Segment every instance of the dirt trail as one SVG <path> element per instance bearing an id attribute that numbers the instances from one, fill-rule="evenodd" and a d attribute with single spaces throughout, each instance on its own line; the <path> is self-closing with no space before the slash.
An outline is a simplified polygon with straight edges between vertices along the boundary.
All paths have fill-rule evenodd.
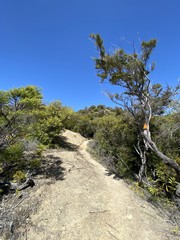
<path id="1" fill-rule="evenodd" d="M 38 211 L 30 216 L 31 224 L 27 224 L 27 234 L 25 239 L 32 240 L 123 240 L 152 240 L 171 239 L 167 234 L 169 227 L 165 220 L 158 215 L 158 212 L 147 203 L 135 195 L 133 191 L 128 188 L 122 180 L 117 181 L 111 176 L 107 176 L 105 168 L 93 159 L 86 150 L 87 140 L 78 134 L 70 131 L 65 131 L 63 136 L 69 146 L 69 150 L 54 151 L 51 153 L 55 157 L 60 158 L 63 162 L 61 166 L 65 169 L 65 173 L 64 180 L 60 180 L 48 186 L 42 186 L 37 189 L 34 194 L 42 199 L 42 202 L 38 209 Z"/>

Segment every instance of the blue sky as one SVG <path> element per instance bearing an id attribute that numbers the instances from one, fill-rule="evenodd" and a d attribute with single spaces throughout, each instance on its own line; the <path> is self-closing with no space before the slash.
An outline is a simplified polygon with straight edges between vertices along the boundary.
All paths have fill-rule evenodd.
<path id="1" fill-rule="evenodd" d="M 128 41 L 138 43 L 138 39 L 147 40 L 154 38 L 158 38 L 158 44 L 152 56 L 152 60 L 156 61 L 156 69 L 152 76 L 152 81 L 175 86 L 180 78 L 180 0 L 153 0 L 149 1 L 141 0 L 0 0 L 0 75 L 1 89 L 6 90 L 11 88 L 29 85 L 35 85 L 41 88 L 46 103 L 59 99 L 64 105 L 69 106 L 76 110 L 93 105 L 102 104 L 109 106 L 114 106 L 108 98 L 104 95 L 104 91 L 108 89 L 108 85 L 100 84 L 97 76 L 92 57 L 98 55 L 92 42 L 89 38 L 89 33 L 100 33 L 105 42 L 105 46 L 109 49 L 117 46 L 129 49 Z"/>

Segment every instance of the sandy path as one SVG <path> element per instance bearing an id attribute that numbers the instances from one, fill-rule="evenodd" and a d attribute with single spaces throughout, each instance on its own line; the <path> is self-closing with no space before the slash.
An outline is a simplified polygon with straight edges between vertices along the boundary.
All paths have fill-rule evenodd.
<path id="1" fill-rule="evenodd" d="M 66 169 L 64 180 L 60 180 L 48 186 L 41 186 L 34 194 L 42 198 L 42 203 L 36 213 L 31 215 L 31 225 L 27 226 L 28 228 L 26 239 L 31 240 L 89 240 L 150 240 L 173 239 L 167 236 L 168 224 L 157 213 L 153 208 L 134 194 L 126 185 L 122 180 L 118 181 L 113 179 L 111 176 L 107 176 L 105 168 L 95 161 L 86 151 L 87 140 L 78 134 L 67 131 L 63 133 L 68 142 L 79 146 L 75 151 L 60 151 L 53 152 L 53 156 L 61 158 L 63 162 L 62 167 Z"/>

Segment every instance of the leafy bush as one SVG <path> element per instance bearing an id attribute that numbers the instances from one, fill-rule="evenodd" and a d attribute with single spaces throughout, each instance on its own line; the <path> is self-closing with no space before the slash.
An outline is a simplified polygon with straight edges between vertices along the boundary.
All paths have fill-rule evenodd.
<path id="1" fill-rule="evenodd" d="M 78 132 L 83 136 L 88 138 L 92 138 L 94 134 L 93 124 L 91 118 L 89 116 L 85 115 L 80 115 L 80 114 L 75 117 L 77 117 L 76 124 L 73 130 Z"/>
<path id="2" fill-rule="evenodd" d="M 32 139 L 35 139 L 42 144 L 51 147 L 54 145 L 58 144 L 56 141 L 58 136 L 63 128 L 66 126 L 70 125 L 70 121 L 69 119 L 73 112 L 70 108 L 64 107 L 61 105 L 60 101 L 56 101 L 46 106 L 45 105 L 41 107 L 42 108 L 34 112 L 35 122 L 30 127 L 28 136 Z"/>
<path id="3" fill-rule="evenodd" d="M 2 164 L 3 168 L 4 166 L 7 167 L 14 164 L 21 164 L 21 160 L 23 155 L 23 145 L 20 143 L 16 143 L 12 145 L 11 145 L 8 147 L 2 150 L 1 149 L 0 156 L 0 163 Z"/>
<path id="4" fill-rule="evenodd" d="M 69 117 L 73 112 L 71 108 L 63 107 L 59 101 L 54 102 L 46 106 L 42 102 L 42 96 L 40 90 L 35 86 L 26 86 L 28 87 L 15 88 L 8 91 L 0 91 L 0 161 L 1 175 L 3 179 L 8 178 L 12 178 L 15 173 L 15 177 L 17 172 L 39 167 L 40 163 L 40 159 L 45 146 L 51 146 L 56 144 L 56 138 L 67 123 Z"/>
<path id="5" fill-rule="evenodd" d="M 120 114 L 116 115 L 113 113 L 103 116 L 104 117 L 94 119 L 93 124 L 94 124 L 95 132 L 94 138 L 97 143 L 97 147 L 96 151 L 98 151 L 101 156 L 105 156 L 111 159 L 111 164 L 112 161 L 118 175 L 124 176 L 128 176 L 132 175 L 132 171 L 136 171 L 137 165 L 135 152 L 132 147 L 134 143 L 135 137 L 135 133 L 131 123 L 131 119 L 125 114 Z"/>
<path id="6" fill-rule="evenodd" d="M 25 181 L 26 180 L 26 176 L 25 172 L 18 170 L 20 171 L 16 171 L 13 176 L 13 181 L 16 182 L 21 183 Z"/>
<path id="7" fill-rule="evenodd" d="M 148 187 L 148 190 L 154 195 L 159 195 L 164 194 L 169 197 L 170 197 L 175 194 L 176 188 L 176 186 L 178 183 L 176 179 L 176 172 L 170 168 L 165 165 L 164 163 L 160 162 L 161 163 L 157 162 L 155 168 L 155 179 L 149 178 L 149 179 L 153 185 L 154 186 Z"/>

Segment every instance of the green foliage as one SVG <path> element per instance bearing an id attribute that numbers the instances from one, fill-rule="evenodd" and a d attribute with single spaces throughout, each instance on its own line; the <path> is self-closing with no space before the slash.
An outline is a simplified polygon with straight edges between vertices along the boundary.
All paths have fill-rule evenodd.
<path id="1" fill-rule="evenodd" d="M 136 144 L 136 129 L 133 119 L 128 112 L 118 108 L 114 109 L 104 107 L 93 106 L 77 112 L 75 129 L 85 136 L 92 136 L 95 141 L 93 148 L 94 153 L 102 158 L 108 168 L 121 177 L 134 178 L 134 173 L 138 173 L 140 164 L 137 153 L 134 148 Z M 163 163 L 152 153 L 148 151 L 147 156 L 147 176 L 149 176 L 148 181 L 152 184 L 148 189 L 153 197 L 158 197 L 164 194 L 170 197 L 174 194 L 177 181 L 177 176 L 175 171 L 168 167 Z M 152 119 L 151 127 L 153 137 L 155 133 L 161 134 L 162 129 L 164 129 L 163 124 L 164 124 L 171 119 L 171 121 L 176 121 L 173 113 L 173 115 L 167 116 L 157 116 Z M 167 143 L 167 138 L 162 139 L 159 135 L 161 141 L 157 141 L 159 147 L 170 146 L 167 150 L 173 154 L 177 152 L 178 144 L 174 142 L 180 140 L 177 138 L 170 139 L 170 136 Z M 174 137 L 177 133 L 173 132 Z M 165 129 L 167 135 L 167 126 Z M 170 144 L 172 140 L 174 144 Z"/>
<path id="2" fill-rule="evenodd" d="M 43 144 L 48 145 L 50 145 L 53 141 L 55 137 L 59 134 L 62 129 L 62 123 L 57 117 L 53 117 L 51 115 L 48 119 L 48 117 L 36 123 L 33 127 L 34 127 L 34 131 L 33 136 L 34 138 L 38 138 L 36 139 Z"/>
<path id="3" fill-rule="evenodd" d="M 138 172 L 140 164 L 138 158 L 137 153 L 134 149 L 134 145 L 136 145 L 137 127 L 132 117 L 127 111 L 120 108 L 108 108 L 103 105 L 93 106 L 86 108 L 75 113 L 71 108 L 62 106 L 61 101 L 56 101 L 47 105 L 42 103 L 42 96 L 40 90 L 34 86 L 29 86 L 21 88 L 15 89 L 8 91 L 0 91 L 0 173 L 7 178 L 12 178 L 17 181 L 23 181 L 27 170 L 39 168 L 43 151 L 48 147 L 57 146 L 59 133 L 65 128 L 76 131 L 89 138 L 94 138 L 95 144 L 93 151 L 99 154 L 107 164 L 110 169 L 113 168 L 113 172 L 122 177 L 133 178 L 133 174 Z M 161 85 L 155 84 L 152 89 L 153 94 L 151 98 L 152 108 L 155 114 L 150 125 L 153 137 L 156 141 L 159 148 L 180 163 L 179 147 L 180 131 L 179 124 L 180 120 L 180 116 L 177 111 L 167 115 L 161 115 L 164 111 L 164 106 L 169 105 L 168 101 L 170 94 L 170 90 L 164 92 Z M 174 194 L 176 185 L 178 181 L 178 177 L 175 172 L 164 164 L 159 163 L 159 159 L 149 152 L 147 153 L 147 173 L 152 186 L 148 188 L 149 192 L 154 196 L 158 196 L 162 193 L 171 196 Z M 137 63 L 141 65 L 140 61 L 148 60 L 150 51 L 154 49 L 145 44 L 142 48 L 149 48 L 147 54 L 145 50 L 141 58 L 135 55 L 129 56 L 123 51 L 117 51 L 114 60 L 111 56 L 106 56 L 105 51 L 101 45 L 101 57 L 108 59 L 106 67 L 115 66 L 117 61 L 123 61 L 124 56 L 126 59 L 126 67 L 132 65 L 135 58 Z M 127 72 L 121 71 L 122 77 L 128 77 Z M 111 83 L 118 83 L 118 79 L 114 76 Z M 99 68 L 103 66 L 103 62 L 97 62 Z M 103 78 L 107 77 L 104 65 Z M 135 87 L 130 78 L 129 83 L 131 87 Z M 162 101 L 158 108 L 155 101 Z M 29 142 L 30 148 L 26 147 L 24 142 Z M 99 45 L 104 43 L 99 39 Z M 155 171 L 155 176 L 151 173 Z M 134 109 L 138 112 L 139 108 Z M 137 115 L 140 121 L 141 117 Z"/>
<path id="4" fill-rule="evenodd" d="M 39 144 L 36 150 L 36 154 L 40 157 L 42 157 L 43 153 L 46 149 L 46 146 L 42 145 L 44 144 Z"/>
<path id="5" fill-rule="evenodd" d="M 171 231 L 173 234 L 178 236 L 178 235 L 180 231 L 180 228 L 177 224 Z"/>
<path id="6" fill-rule="evenodd" d="M 136 52 L 135 46 L 132 50 L 132 53 L 126 52 L 120 48 L 116 49 L 112 54 L 106 53 L 103 42 L 99 34 L 91 34 L 90 37 L 92 38 L 99 53 L 99 57 L 95 59 L 95 65 L 97 70 L 97 74 L 101 79 L 102 82 L 106 81 L 120 88 L 119 92 L 113 94 L 109 94 L 110 98 L 115 102 L 122 105 L 130 112 L 137 122 L 143 121 L 143 124 L 149 116 L 151 110 L 153 115 L 158 115 L 163 114 L 168 107 L 177 91 L 178 91 L 178 87 L 173 89 L 168 86 L 164 89 L 161 84 L 150 84 L 149 74 L 154 70 L 156 64 L 152 63 L 150 66 L 149 61 L 150 57 L 157 43 L 157 39 L 153 39 L 149 41 L 142 41 L 140 48 L 140 52 Z"/>
<path id="7" fill-rule="evenodd" d="M 20 183 L 25 181 L 26 180 L 26 176 L 25 172 L 18 170 L 20 171 L 16 171 L 13 176 L 13 181 L 16 182 Z"/>
<path id="8" fill-rule="evenodd" d="M 36 120 L 34 124 L 30 126 L 29 137 L 37 139 L 40 143 L 45 144 L 43 145 L 51 146 L 56 143 L 56 139 L 62 129 L 70 123 L 67 123 L 68 119 L 71 115 L 73 112 L 72 110 L 68 108 L 61 105 L 60 101 L 57 101 L 50 104 L 51 105 L 44 106 L 40 109 L 34 113 Z"/>
<path id="9" fill-rule="evenodd" d="M 1 174 L 3 174 L 4 178 L 12 178 L 13 175 L 16 170 L 20 169 L 24 169 L 26 164 L 26 161 L 24 161 L 23 156 L 23 151 L 24 149 L 22 144 L 20 143 L 16 143 L 14 144 L 9 146 L 5 148 L 0 151 L 0 160 Z M 13 166 L 13 168 L 10 167 Z"/>
<path id="10" fill-rule="evenodd" d="M 120 86 L 125 88 L 125 94 L 132 96 L 133 95 L 137 95 L 140 89 L 146 95 L 148 81 L 147 76 L 150 72 L 150 71 L 146 66 L 150 56 L 152 52 L 156 45 L 157 40 L 153 39 L 148 42 L 142 42 L 141 47 L 141 55 L 134 52 L 131 54 L 125 53 L 123 49 L 118 49 L 111 55 L 105 52 L 105 47 L 104 49 L 103 41 L 99 34 L 91 34 L 90 36 L 94 41 L 98 51 L 99 51 L 100 57 L 95 59 L 96 63 L 96 69 L 98 69 L 98 75 L 102 81 L 108 80 L 111 84 Z M 115 97 L 119 100 L 119 95 Z"/>
<path id="11" fill-rule="evenodd" d="M 152 196 L 155 197 L 159 195 L 160 195 L 161 192 L 160 189 L 154 186 L 148 186 L 148 189 Z"/>
<path id="12" fill-rule="evenodd" d="M 156 173 L 157 177 L 156 184 L 158 184 L 160 183 L 162 189 L 167 193 L 171 193 L 175 192 L 177 183 L 179 183 L 176 180 L 176 175 L 175 171 L 166 166 L 165 164 L 161 163 L 156 166 Z"/>
<path id="13" fill-rule="evenodd" d="M 149 177 L 148 180 L 151 184 L 151 185 L 147 187 L 148 191 L 152 194 L 153 197 L 166 197 L 171 198 L 175 193 L 177 184 L 178 184 L 176 172 L 169 167 L 163 163 L 158 161 L 155 161 L 154 164 L 154 170 L 155 176 L 151 176 L 151 172 L 148 172 Z"/>
<path id="14" fill-rule="evenodd" d="M 124 176 L 128 176 L 132 175 L 131 170 L 136 170 L 136 160 L 135 162 L 136 157 L 134 152 L 131 147 L 133 146 L 135 137 L 133 128 L 131 124 L 131 118 L 128 119 L 126 115 L 124 114 L 117 116 L 113 114 L 111 115 L 105 116 L 94 120 L 94 123 L 96 130 L 94 138 L 98 145 L 98 150 L 101 155 L 107 156 L 111 156 L 112 159 L 114 159 L 114 165 L 116 169 L 117 174 Z"/>
<path id="15" fill-rule="evenodd" d="M 119 91 L 108 95 L 112 101 L 120 105 L 130 113 L 134 120 L 133 126 L 129 125 L 135 134 L 131 135 L 127 128 L 121 121 L 117 124 L 113 120 L 111 125 L 107 120 L 105 124 L 106 126 L 102 131 L 102 123 L 98 125 L 101 128 L 94 134 L 105 153 L 115 154 L 116 162 L 116 166 L 122 173 L 123 165 L 127 165 L 130 170 L 136 173 L 138 163 L 141 170 L 138 175 L 140 181 L 150 175 L 152 183 L 155 180 L 154 186 L 149 189 L 152 194 L 157 195 L 160 191 L 164 192 L 168 195 L 174 194 L 176 182 L 180 169 L 178 164 L 179 160 L 180 130 L 180 114 L 176 112 L 172 115 L 172 107 L 175 101 L 174 96 L 178 93 L 179 86 L 173 89 L 168 86 L 165 88 L 160 84 L 152 84 L 149 78 L 149 74 L 155 69 L 155 63 L 149 64 L 150 57 L 157 43 L 156 39 L 141 42 L 140 51 L 137 52 L 135 46 L 132 50 L 132 54 L 119 48 L 110 54 L 106 52 L 102 38 L 99 34 L 91 34 L 90 36 L 93 40 L 100 55 L 95 59 L 95 66 L 97 70 L 97 76 L 99 76 L 102 83 L 106 81 L 112 85 L 116 86 Z M 128 138 L 122 138 L 123 134 L 123 129 Z M 145 131 L 142 130 L 145 123 L 147 127 Z M 160 158 L 163 162 L 163 168 L 159 162 Z M 122 129 L 117 127 L 118 124 L 123 125 Z M 136 148 L 136 153 L 133 151 L 134 145 Z M 167 169 L 164 165 L 165 162 L 168 166 Z M 171 116 L 166 116 L 169 111 Z M 146 166 L 141 168 L 144 162 Z M 139 155 L 141 161 L 137 160 Z M 164 171 L 165 176 L 161 175 Z M 127 161 L 128 158 L 133 161 Z M 168 170 L 171 165 L 171 171 Z M 118 156 L 120 160 L 117 162 Z M 118 133 L 118 138 L 115 134 Z M 172 170 L 175 169 L 176 173 Z M 152 173 L 155 172 L 156 176 Z"/>
<path id="16" fill-rule="evenodd" d="M 0 94 L 0 137 L 1 135 L 0 144 L 0 149 L 4 149 L 3 148 L 15 143 L 16 142 L 18 138 L 20 138 L 24 137 L 27 133 L 27 126 L 31 124 L 33 119 L 32 118 L 32 109 L 40 107 L 41 103 L 42 96 L 39 89 L 37 87 L 33 86 L 26 86 L 28 87 L 16 88 L 9 91 L 1 91 Z"/>
<path id="17" fill-rule="evenodd" d="M 87 115 L 83 115 L 79 114 L 77 115 L 76 116 L 76 125 L 74 126 L 74 130 L 80 133 L 82 136 L 86 137 L 90 138 L 88 137 L 93 137 L 94 132 L 93 127 L 93 125 L 91 117 Z"/>
<path id="18" fill-rule="evenodd" d="M 96 106 L 94 105 L 87 108 L 86 108 L 77 112 L 74 116 L 75 119 L 74 124 L 74 128 L 71 129 L 78 132 L 85 137 L 92 138 L 98 128 L 98 120 L 100 123 L 100 119 L 105 116 L 108 116 L 112 114 L 116 115 L 121 114 L 122 110 L 118 108 L 114 109 L 113 109 L 109 107 L 105 107 L 104 105 L 100 105 Z M 97 123 L 96 121 L 97 119 Z"/>
<path id="19" fill-rule="evenodd" d="M 96 143 L 94 147 L 93 146 L 93 151 L 103 158 L 106 165 L 119 175 L 124 176 L 131 176 L 133 169 L 135 172 L 137 168 L 136 155 L 134 149 L 132 149 L 135 139 L 135 133 L 136 131 L 133 126 L 133 120 L 131 116 L 125 111 L 119 108 L 111 109 L 113 108 L 107 108 L 103 105 L 99 105 L 97 106 L 92 106 L 79 111 L 76 115 L 76 123 L 74 129 L 86 137 L 93 137 Z"/>
<path id="20" fill-rule="evenodd" d="M 136 195 L 137 194 L 141 197 L 143 198 L 144 196 L 144 192 L 142 188 L 141 186 L 140 188 L 139 182 L 133 182 L 131 186 L 131 188 L 135 193 L 136 191 Z"/>
<path id="21" fill-rule="evenodd" d="M 20 143 L 16 143 L 12 145 L 11 145 L 8 147 L 2 150 L 1 149 L 0 156 L 0 163 L 3 165 L 7 165 L 5 166 L 11 165 L 16 163 L 20 164 L 20 160 L 22 159 L 23 153 L 23 145 Z"/>
<path id="22" fill-rule="evenodd" d="M 35 157 L 37 158 L 32 158 L 30 162 L 29 163 L 29 168 L 33 170 L 35 169 L 35 170 L 39 168 L 41 164 L 41 157 Z"/>
<path id="23" fill-rule="evenodd" d="M 56 140 L 61 130 L 71 124 L 71 117 L 74 113 L 72 109 L 65 107 L 63 107 L 59 100 L 48 105 L 42 104 L 42 95 L 40 89 L 35 86 L 26 86 L 28 87 L 15 88 L 8 91 L 0 91 L 0 162 L 1 172 L 4 178 L 12 178 L 14 173 L 16 177 L 16 172 L 23 171 L 30 169 L 38 168 L 40 165 L 40 159 L 46 146 L 50 146 L 51 147 L 56 144 Z M 12 170 L 8 173 L 8 169 Z"/>
<path id="24" fill-rule="evenodd" d="M 151 133 L 159 149 L 168 156 L 173 159 L 180 165 L 180 147 L 179 149 L 180 143 L 180 126 L 179 115 L 180 115 L 177 111 L 167 115 L 153 117 L 151 124 Z M 152 161 L 148 163 L 151 169 L 155 169 L 160 165 L 161 167 L 161 163 L 160 162 L 159 164 L 159 159 L 152 155 L 150 156 L 151 160 Z M 174 175 L 179 182 L 180 180 L 177 173 L 176 175 L 173 169 L 169 170 L 168 171 L 169 168 L 164 167 L 165 175 L 167 170 L 169 173 L 169 177 L 174 177 Z"/>
<path id="25" fill-rule="evenodd" d="M 179 164 L 178 159 L 180 159 L 180 148 L 179 150 L 180 141 L 179 143 L 180 135 L 179 120 L 178 113 L 173 113 L 167 115 L 161 116 L 157 116 L 152 119 L 151 126 L 151 132 L 153 137 L 157 144 L 158 148 L 170 157 L 174 159 Z M 148 160 L 149 158 L 147 169 L 147 173 L 149 177 L 149 180 L 153 185 L 147 189 L 155 196 L 160 196 L 163 194 L 171 198 L 175 193 L 176 187 L 180 179 L 177 173 L 173 169 L 158 160 L 160 159 L 153 154 L 148 153 Z"/>
<path id="26" fill-rule="evenodd" d="M 28 86 L 26 87 L 16 88 L 9 91 L 10 102 L 16 110 L 31 110 L 37 107 L 41 104 L 42 96 L 40 89 L 39 89 L 35 86 Z"/>

